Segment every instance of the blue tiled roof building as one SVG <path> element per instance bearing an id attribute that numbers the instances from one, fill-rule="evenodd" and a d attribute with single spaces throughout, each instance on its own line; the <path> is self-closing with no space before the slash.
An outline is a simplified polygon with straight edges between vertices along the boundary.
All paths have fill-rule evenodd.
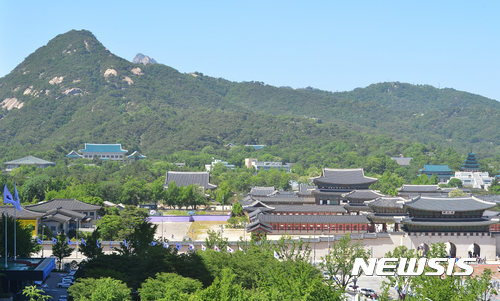
<path id="1" fill-rule="evenodd" d="M 424 165 L 424 168 L 419 170 L 422 174 L 426 174 L 430 179 L 433 175 L 437 175 L 438 178 L 440 183 L 446 183 L 453 175 L 454 177 L 454 170 L 450 169 L 448 165 Z"/>
<path id="2" fill-rule="evenodd" d="M 97 144 L 85 143 L 85 149 L 78 150 L 83 154 L 83 158 L 92 159 L 96 157 L 105 160 L 123 160 L 128 150 L 123 150 L 120 143 L 116 144 Z"/>

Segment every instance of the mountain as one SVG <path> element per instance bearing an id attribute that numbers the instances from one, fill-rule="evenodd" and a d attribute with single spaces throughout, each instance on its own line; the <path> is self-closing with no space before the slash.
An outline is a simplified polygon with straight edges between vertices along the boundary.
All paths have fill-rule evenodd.
<path id="1" fill-rule="evenodd" d="M 158 63 L 154 59 L 140 53 L 138 53 L 134 58 L 132 62 L 137 64 L 142 63 L 143 65 L 150 64 L 154 64 Z"/>
<path id="2" fill-rule="evenodd" d="M 242 144 L 264 144 L 282 149 L 300 148 L 312 143 L 345 145 L 361 154 L 374 154 L 383 141 L 373 136 L 383 134 L 403 141 L 427 143 L 445 147 L 451 146 L 463 153 L 473 150 L 482 158 L 498 153 L 500 137 L 496 127 L 500 104 L 493 100 L 461 91 L 400 83 L 381 83 L 347 92 L 335 93 L 311 89 L 294 89 L 267 85 L 261 82 L 233 82 L 220 78 L 215 78 L 196 72 L 187 74 L 162 64 L 138 65 L 114 55 L 99 42 L 91 32 L 74 30 L 57 36 L 30 55 L 9 74 L 0 79 L 0 102 L 3 116 L 0 120 L 0 148 L 3 158 L 11 159 L 28 150 L 48 148 L 63 152 L 83 146 L 83 142 L 98 143 L 122 143 L 129 149 L 136 149 L 157 156 L 183 150 L 201 150 L 208 146 L 219 148 L 230 142 Z M 395 155 L 403 151 L 402 144 L 392 149 L 386 148 L 396 142 L 390 140 L 383 153 Z M 369 150 L 369 143 L 374 143 L 373 150 Z M 370 133 L 361 135 L 357 132 Z"/>

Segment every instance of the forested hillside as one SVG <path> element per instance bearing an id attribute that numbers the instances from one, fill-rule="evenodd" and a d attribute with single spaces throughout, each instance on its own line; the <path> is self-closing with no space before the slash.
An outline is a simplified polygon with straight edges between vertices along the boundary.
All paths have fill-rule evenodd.
<path id="1" fill-rule="evenodd" d="M 427 143 L 432 151 L 441 145 L 443 150 L 450 146 L 462 154 L 472 150 L 482 158 L 491 157 L 498 153 L 499 134 L 495 128 L 500 106 L 497 102 L 480 96 L 453 90 L 397 83 L 382 83 L 349 92 L 334 93 L 311 89 L 276 88 L 259 82 L 234 83 L 220 78 L 213 78 L 198 72 L 185 74 L 162 64 L 135 64 L 113 55 L 89 31 L 72 31 L 58 36 L 29 56 L 8 75 L 0 79 L 0 97 L 3 107 L 0 123 L 0 160 L 5 161 L 32 153 L 50 159 L 60 158 L 72 149 L 79 150 L 85 142 L 98 143 L 122 143 L 127 150 L 138 150 L 155 159 L 186 150 L 199 152 L 208 147 L 224 152 L 226 143 L 247 144 L 266 144 L 273 155 L 285 161 L 312 164 L 337 164 L 347 167 L 351 164 L 340 161 L 347 152 L 355 152 L 357 156 L 382 155 L 398 155 L 415 142 Z M 318 151 L 327 148 L 326 152 Z"/>

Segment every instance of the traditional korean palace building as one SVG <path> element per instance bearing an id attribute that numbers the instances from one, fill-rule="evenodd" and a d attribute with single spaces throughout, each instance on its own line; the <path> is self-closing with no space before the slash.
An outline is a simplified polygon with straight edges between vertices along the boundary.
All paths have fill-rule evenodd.
<path id="1" fill-rule="evenodd" d="M 446 183 L 454 174 L 454 170 L 450 169 L 448 165 L 424 165 L 423 169 L 420 169 L 421 174 L 427 175 L 430 179 L 433 175 L 437 175 L 440 184 L 441 183 Z"/>
<path id="2" fill-rule="evenodd" d="M 52 200 L 24 207 L 30 211 L 42 214 L 41 222 L 53 232 L 58 233 L 63 231 L 66 232 L 72 229 L 83 227 L 92 227 L 95 220 L 97 221 L 98 211 L 102 206 L 87 203 L 74 199 L 52 199 Z"/>
<path id="3" fill-rule="evenodd" d="M 475 197 L 445 198 L 417 197 L 403 204 L 408 212 L 410 217 L 402 220 L 405 230 L 410 233 L 415 232 L 421 232 L 442 233 L 440 232 L 450 233 L 450 236 L 463 234 L 467 233 L 471 235 L 489 235 L 490 226 L 494 224 L 498 224 L 499 220 L 483 217 L 484 211 L 495 207 L 496 203 L 486 202 Z"/>
<path id="4" fill-rule="evenodd" d="M 52 162 L 41 159 L 30 155 L 22 158 L 10 161 L 4 163 L 6 166 L 6 171 L 10 171 L 21 166 L 26 165 L 33 165 L 37 167 L 37 168 L 41 168 L 43 169 L 50 166 L 55 166 L 56 164 Z"/>
<path id="5" fill-rule="evenodd" d="M 183 172 L 167 171 L 166 176 L 164 187 L 165 189 L 169 189 L 168 188 L 169 183 L 175 182 L 178 187 L 184 187 L 192 184 L 194 185 L 198 185 L 205 190 L 214 189 L 218 186 L 210 183 L 209 184 L 210 176 L 209 172 Z"/>
<path id="6" fill-rule="evenodd" d="M 366 216 L 356 215 L 345 215 L 346 211 L 342 206 L 318 206 L 288 205 L 267 205 L 259 201 L 255 201 L 251 204 L 243 208 L 249 213 L 250 224 L 246 227 L 248 232 L 280 234 L 286 233 L 291 234 L 312 233 L 318 231 L 318 234 L 327 232 L 341 234 L 349 232 L 361 233 L 367 232 L 369 225 L 369 221 Z"/>
<path id="7" fill-rule="evenodd" d="M 368 190 L 370 185 L 378 181 L 379 179 L 367 177 L 364 174 L 363 169 L 332 169 L 324 168 L 322 175 L 323 176 L 313 179 L 314 184 L 319 188 L 312 191 L 312 195 L 314 196 L 316 205 L 340 205 L 342 195 L 350 192 L 354 190 Z"/>
<path id="8" fill-rule="evenodd" d="M 123 161 L 128 150 L 123 150 L 120 143 L 118 144 L 99 144 L 85 143 L 85 148 L 78 151 L 82 153 L 79 157 L 92 160 L 94 158 L 99 158 L 105 160 L 119 161 Z M 77 158 L 78 154 L 73 150 L 66 156 L 72 158 Z"/>
<path id="9" fill-rule="evenodd" d="M 407 218 L 408 214 L 404 205 L 406 199 L 399 197 L 381 197 L 374 200 L 367 202 L 368 206 L 375 212 L 368 214 L 368 218 L 372 223 L 374 228 L 372 229 L 376 232 L 383 232 L 387 231 L 387 223 L 394 223 L 394 231 L 400 231 L 400 224 L 403 218 Z M 377 227 L 377 225 L 381 225 L 381 228 Z"/>
<path id="10" fill-rule="evenodd" d="M 411 198 L 419 196 L 438 197 L 447 197 L 449 192 L 455 188 L 442 188 L 437 185 L 408 185 L 404 184 L 402 187 L 397 189 L 399 191 L 398 196 L 405 198 Z"/>

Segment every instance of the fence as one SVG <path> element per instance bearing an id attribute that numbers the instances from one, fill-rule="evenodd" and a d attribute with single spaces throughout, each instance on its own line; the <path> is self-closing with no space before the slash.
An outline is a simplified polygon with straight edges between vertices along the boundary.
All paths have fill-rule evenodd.
<path id="1" fill-rule="evenodd" d="M 156 222 L 154 223 L 163 222 L 184 222 L 205 221 L 226 221 L 228 220 L 230 216 L 228 215 L 202 215 L 180 216 L 168 215 L 166 216 L 150 216 L 149 219 L 150 222 Z"/>

